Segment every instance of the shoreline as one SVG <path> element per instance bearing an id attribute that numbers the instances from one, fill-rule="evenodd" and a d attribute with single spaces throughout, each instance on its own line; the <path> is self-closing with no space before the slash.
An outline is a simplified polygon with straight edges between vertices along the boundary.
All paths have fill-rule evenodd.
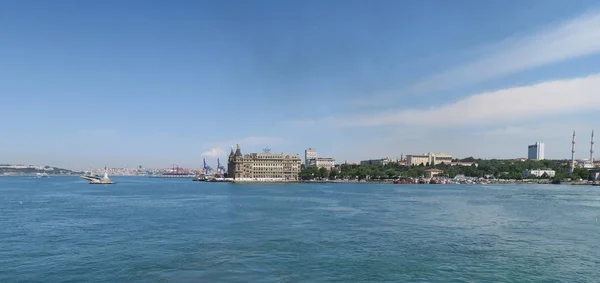
<path id="1" fill-rule="evenodd" d="M 392 179 L 387 179 L 383 180 L 238 180 L 224 181 L 228 183 L 243 184 L 299 184 L 306 183 L 308 184 L 313 183 L 320 184 L 331 183 L 374 184 L 394 184 Z M 531 181 L 509 181 L 504 180 L 500 181 L 470 182 L 458 182 L 446 183 L 449 184 L 480 185 L 553 185 L 550 180 L 538 180 L 537 182 Z M 600 186 L 600 183 L 591 183 L 587 181 L 582 181 L 580 182 L 565 182 L 557 185 L 575 185 L 580 186 L 584 185 L 591 186 Z M 37 178 L 37 174 L 21 174 L 17 175 L 7 174 L 0 174 L 0 177 L 28 177 Z M 61 174 L 53 175 L 53 174 L 48 177 L 79 177 L 79 175 L 72 174 Z M 148 178 L 150 176 L 138 175 L 113 175 L 113 177 L 144 177 Z M 173 179 L 171 178 L 150 178 L 153 179 Z M 398 185 L 412 185 L 413 183 L 408 184 L 395 184 Z M 177 178 L 178 179 L 187 179 L 182 177 Z M 418 183 L 414 183 L 415 185 L 423 185 Z M 194 180 L 190 176 L 189 180 Z M 434 184 L 438 186 L 443 184 Z M 429 185 L 429 182 L 424 183 Z"/>
<path id="2" fill-rule="evenodd" d="M 460 184 L 463 185 L 553 185 L 550 180 L 541 180 L 537 182 L 525 181 L 502 181 L 480 182 L 473 182 L 469 183 L 465 182 L 458 182 L 446 183 L 446 185 Z M 302 183 L 371 183 L 390 184 L 394 184 L 392 180 L 328 180 L 303 180 L 297 182 Z M 590 186 L 594 185 L 596 186 L 600 185 L 600 183 L 598 184 L 589 183 L 586 181 L 584 182 L 566 182 L 556 185 L 586 185 Z M 412 183 L 404 184 L 400 183 L 395 185 L 424 185 L 417 183 Z M 423 184 L 431 184 L 427 182 Z M 437 185 L 444 185 L 442 184 L 434 184 Z"/>

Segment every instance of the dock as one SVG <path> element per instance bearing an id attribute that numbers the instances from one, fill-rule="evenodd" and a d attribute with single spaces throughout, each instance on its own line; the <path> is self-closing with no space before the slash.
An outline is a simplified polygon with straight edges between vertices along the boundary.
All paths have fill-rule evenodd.
<path id="1" fill-rule="evenodd" d="M 149 175 L 150 178 L 188 178 L 192 179 L 198 177 L 195 175 L 183 175 L 167 174 L 163 174 L 161 175 Z"/>

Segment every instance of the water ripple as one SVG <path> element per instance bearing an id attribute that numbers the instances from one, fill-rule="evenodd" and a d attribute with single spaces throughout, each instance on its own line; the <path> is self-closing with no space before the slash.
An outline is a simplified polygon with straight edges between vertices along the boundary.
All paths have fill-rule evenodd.
<path id="1" fill-rule="evenodd" d="M 0 185 L 0 282 L 390 282 L 593 282 L 600 278 L 600 224 L 600 191 L 583 186 L 500 186 L 345 184 L 255 184 L 249 185 L 221 184 L 142 178 L 119 178 L 117 185 L 101 187 L 91 186 L 75 178 L 30 179 L 2 178 Z"/>

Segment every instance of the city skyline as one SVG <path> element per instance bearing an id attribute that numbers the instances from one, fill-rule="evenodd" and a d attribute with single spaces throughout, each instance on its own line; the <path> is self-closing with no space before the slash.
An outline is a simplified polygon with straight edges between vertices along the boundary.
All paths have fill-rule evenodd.
<path id="1" fill-rule="evenodd" d="M 549 0 L 542 2 L 509 0 L 504 2 L 390 1 L 302 1 L 184 1 L 178 6 L 166 2 L 128 1 L 76 2 L 12 1 L 0 3 L 0 29 L 1 93 L 0 113 L 4 114 L 3 135 L 0 141 L 0 163 L 48 165 L 67 168 L 132 167 L 167 168 L 174 164 L 190 168 L 199 167 L 205 157 L 213 167 L 218 157 L 224 163 L 231 147 L 238 143 L 248 152 L 260 152 L 267 146 L 278 152 L 302 153 L 311 146 L 340 162 L 444 151 L 456 157 L 507 158 L 526 157 L 522 149 L 533 141 L 544 141 L 546 159 L 570 159 L 572 130 L 587 136 L 600 116 L 600 97 L 595 92 L 600 86 L 600 39 L 595 35 L 600 19 L 600 6 L 594 1 Z M 590 149 L 576 151 L 576 159 L 586 159 Z"/>
<path id="2" fill-rule="evenodd" d="M 528 153 L 526 157 L 521 156 L 505 158 L 489 158 L 478 156 L 454 156 L 444 153 L 407 153 L 403 152 L 398 155 L 391 155 L 372 159 L 355 161 L 341 160 L 337 160 L 333 157 L 326 157 L 322 159 L 334 161 L 336 165 L 343 164 L 359 164 L 375 162 L 374 164 L 382 160 L 387 160 L 390 162 L 397 162 L 404 161 L 415 165 L 420 163 L 424 164 L 429 162 L 409 162 L 410 156 L 418 156 L 419 158 L 429 156 L 439 155 L 447 159 L 457 160 L 471 158 L 488 160 L 492 159 L 509 160 L 521 160 L 525 159 L 542 160 L 568 160 L 571 158 L 544 158 L 544 143 L 536 142 L 532 145 L 528 145 Z M 163 166 L 147 167 L 142 165 L 128 166 L 109 166 L 105 165 L 98 167 L 91 166 L 84 168 L 80 168 L 53 166 L 47 164 L 17 163 L 0 163 L 0 165 L 5 164 L 12 166 L 31 167 L 55 167 L 67 169 L 84 171 L 90 169 L 94 170 L 115 169 L 121 169 L 136 170 L 140 169 L 147 170 L 167 170 L 173 168 L 202 169 L 205 161 L 211 170 L 218 167 L 220 156 L 214 159 L 203 157 L 198 164 L 184 166 L 174 163 L 168 166 Z M 572 158 L 577 161 L 595 163 L 596 159 L 593 155 L 595 151 L 594 143 L 594 130 L 592 130 L 588 150 L 585 154 L 590 154 L 583 157 L 576 155 L 575 130 L 573 133 L 571 147 Z M 309 159 L 317 159 L 318 155 L 315 147 L 310 147 L 305 149 L 303 157 L 300 153 L 290 152 L 281 152 L 281 154 L 294 154 L 301 158 L 301 163 L 305 166 L 314 166 L 315 164 L 307 165 Z M 251 154 L 272 153 L 270 148 L 266 147 L 261 151 L 243 152 L 243 154 Z M 536 147 L 535 153 L 532 153 L 531 147 Z M 224 165 L 226 161 L 220 161 L 220 165 Z M 541 146 L 541 151 L 536 150 L 538 146 Z M 277 151 L 272 154 L 278 155 Z M 311 155 L 306 153 L 311 151 Z"/>

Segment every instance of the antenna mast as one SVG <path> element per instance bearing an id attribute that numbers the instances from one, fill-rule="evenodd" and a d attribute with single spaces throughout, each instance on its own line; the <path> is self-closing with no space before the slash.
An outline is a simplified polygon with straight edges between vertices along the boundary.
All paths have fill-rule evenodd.
<path id="1" fill-rule="evenodd" d="M 590 151 L 590 162 L 593 166 L 594 159 L 593 158 L 594 149 L 593 151 L 594 141 L 594 132 L 593 129 L 591 134 Z"/>
<path id="2" fill-rule="evenodd" d="M 573 131 L 572 145 L 572 149 L 571 151 L 572 155 L 571 158 L 571 162 L 570 166 L 569 175 L 572 175 L 574 171 L 575 159 L 574 161 L 575 147 L 576 140 L 575 142 L 576 136 L 575 131 Z"/>

